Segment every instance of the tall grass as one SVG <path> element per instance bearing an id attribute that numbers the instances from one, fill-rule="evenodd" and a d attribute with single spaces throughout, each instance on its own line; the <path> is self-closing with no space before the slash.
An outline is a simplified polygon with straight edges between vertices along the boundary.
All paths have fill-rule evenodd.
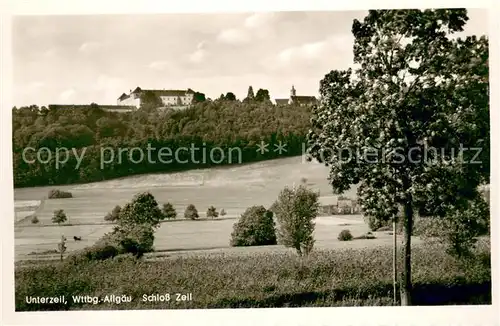
<path id="1" fill-rule="evenodd" d="M 74 265 L 67 262 L 16 269 L 16 310 L 115 309 L 221 308 L 254 307 L 392 305 L 392 248 L 376 248 L 360 250 L 316 251 L 304 260 L 291 253 L 265 253 L 239 257 L 222 255 L 169 258 L 162 261 L 139 261 L 132 259 L 118 259 Z M 414 303 L 420 305 L 461 304 L 491 304 L 491 280 L 489 244 L 482 244 L 476 251 L 475 259 L 467 261 L 458 261 L 446 254 L 442 245 L 432 244 L 413 249 Z M 71 296 L 76 294 L 102 296 L 114 294 L 132 296 L 132 302 L 119 304 L 105 303 L 95 305 L 85 305 L 72 302 Z M 143 294 L 166 293 L 192 293 L 193 301 L 147 303 L 141 302 Z M 66 295 L 68 305 L 28 305 L 25 301 L 25 296 L 53 296 Z"/>

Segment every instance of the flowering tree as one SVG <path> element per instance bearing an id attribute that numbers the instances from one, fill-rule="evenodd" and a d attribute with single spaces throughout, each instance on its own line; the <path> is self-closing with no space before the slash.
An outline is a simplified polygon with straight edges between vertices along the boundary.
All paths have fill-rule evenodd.
<path id="1" fill-rule="evenodd" d="M 488 42 L 486 37 L 455 38 L 453 33 L 460 32 L 468 19 L 466 10 L 371 10 L 362 23 L 356 19 L 351 27 L 354 37 L 354 61 L 360 68 L 356 70 L 332 71 L 320 82 L 321 103 L 313 110 L 312 125 L 308 135 L 310 157 L 330 166 L 329 180 L 335 192 L 341 193 L 349 189 L 352 184 L 359 184 L 358 195 L 364 214 L 382 220 L 393 220 L 401 211 L 404 225 L 404 269 L 401 281 L 401 304 L 411 305 L 411 237 L 415 212 L 423 211 L 432 216 L 446 216 L 469 206 L 471 201 L 478 198 L 478 185 L 489 180 L 489 121 L 488 74 Z"/>

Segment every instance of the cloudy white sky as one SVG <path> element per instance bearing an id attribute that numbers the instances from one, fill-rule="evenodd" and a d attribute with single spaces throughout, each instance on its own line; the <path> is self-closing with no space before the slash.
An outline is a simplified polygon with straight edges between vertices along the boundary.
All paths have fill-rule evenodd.
<path id="1" fill-rule="evenodd" d="M 332 69 L 344 69 L 352 64 L 352 41 L 351 27 L 353 19 L 362 19 L 366 13 L 362 11 L 344 12 L 287 12 L 265 13 L 127 15 L 59 16 L 24 16 L 15 18 L 13 26 L 13 49 L 14 105 L 87 103 L 115 104 L 118 96 L 138 86 L 149 89 L 180 89 L 191 88 L 213 98 L 232 90 L 240 100 L 246 95 L 248 87 L 269 89 L 272 98 L 288 97 L 290 86 L 295 85 L 298 95 L 317 95 L 319 80 Z M 470 10 L 466 33 L 480 35 L 488 33 L 487 12 L 483 10 Z"/>

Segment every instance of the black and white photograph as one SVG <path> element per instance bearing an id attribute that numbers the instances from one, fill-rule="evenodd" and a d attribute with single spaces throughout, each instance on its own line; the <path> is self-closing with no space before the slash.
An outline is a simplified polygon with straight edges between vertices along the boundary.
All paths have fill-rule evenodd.
<path id="1" fill-rule="evenodd" d="M 13 228 L 13 280 L 13 306 L 15 312 L 33 312 L 214 309 L 363 307 L 398 306 L 492 306 L 493 300 L 492 209 L 490 205 L 491 166 L 490 65 L 490 13 L 488 8 L 371 8 L 360 10 L 296 10 L 184 12 L 14 15 L 10 18 L 12 90 L 8 110 L 10 136 L 1 152 L 7 153 L 10 178 L 1 184 L 13 193 L 1 205 L 9 205 Z"/>

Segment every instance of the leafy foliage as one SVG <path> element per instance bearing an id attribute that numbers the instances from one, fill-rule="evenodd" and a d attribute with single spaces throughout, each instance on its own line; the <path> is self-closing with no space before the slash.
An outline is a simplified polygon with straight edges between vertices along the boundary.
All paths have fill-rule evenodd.
<path id="1" fill-rule="evenodd" d="M 39 222 L 39 220 L 37 216 L 35 215 L 33 215 L 31 219 L 31 223 L 34 224 L 38 224 Z"/>
<path id="2" fill-rule="evenodd" d="M 111 213 L 105 214 L 107 215 L 103 218 L 107 221 L 117 221 L 119 218 L 121 211 L 121 206 L 117 205 L 113 208 L 113 209 Z"/>
<path id="3" fill-rule="evenodd" d="M 154 229 L 151 225 L 145 224 L 141 224 L 127 227 L 119 228 L 115 230 L 117 236 L 121 247 L 120 253 L 131 253 L 139 258 L 145 253 L 153 251 L 154 237 Z"/>
<path id="4" fill-rule="evenodd" d="M 206 214 L 208 218 L 214 218 L 218 217 L 219 214 L 214 206 L 210 206 L 207 210 L 207 213 Z"/>
<path id="5" fill-rule="evenodd" d="M 106 218 L 117 221 L 118 225 L 114 228 L 112 232 L 107 233 L 92 246 L 88 247 L 83 251 L 72 256 L 70 260 L 74 263 L 79 263 L 86 260 L 103 260 L 112 258 L 119 254 L 131 254 L 139 259 L 145 253 L 153 250 L 154 236 L 154 231 L 159 225 L 164 216 L 152 194 L 148 192 L 144 192 L 136 195 L 131 202 L 127 203 L 123 208 L 117 205 L 113 210 Z"/>
<path id="6" fill-rule="evenodd" d="M 346 230 L 343 230 L 339 233 L 338 238 L 339 241 L 348 241 L 353 240 L 353 237 L 350 231 L 351 230 L 344 229 Z"/>
<path id="7" fill-rule="evenodd" d="M 249 86 L 247 94 L 247 96 L 244 100 L 244 102 L 250 102 L 254 100 L 255 99 L 254 90 L 253 92 L 253 87 L 251 86 Z"/>
<path id="8" fill-rule="evenodd" d="M 384 227 L 388 227 L 393 224 L 387 221 L 381 220 L 380 220 L 373 216 L 363 216 L 364 219 L 366 223 L 371 231 L 376 231 Z"/>
<path id="9" fill-rule="evenodd" d="M 160 222 L 163 220 L 163 215 L 159 207 L 157 202 L 152 194 L 147 192 L 137 194 L 131 202 L 126 204 L 120 211 L 118 221 L 121 226 L 126 226 L 148 224 L 154 227 L 158 227 Z"/>
<path id="10" fill-rule="evenodd" d="M 196 205 L 190 204 L 186 207 L 184 214 L 185 219 L 189 219 L 194 220 L 199 218 L 199 214 L 195 206 Z"/>
<path id="11" fill-rule="evenodd" d="M 204 102 L 206 101 L 206 97 L 204 93 L 199 92 L 195 92 L 195 94 L 193 96 L 193 103 L 199 103 Z"/>
<path id="12" fill-rule="evenodd" d="M 163 106 L 163 103 L 160 97 L 156 96 L 152 91 L 148 90 L 147 90 L 141 93 L 141 106 L 150 106 L 154 108 Z"/>
<path id="13" fill-rule="evenodd" d="M 177 213 L 175 209 L 172 204 L 168 202 L 169 203 L 165 203 L 163 206 L 162 212 L 165 219 L 174 219 L 177 217 Z"/>
<path id="14" fill-rule="evenodd" d="M 223 209 L 221 209 L 220 214 L 221 216 L 225 216 L 227 214 L 225 210 Z"/>
<path id="15" fill-rule="evenodd" d="M 305 185 L 299 185 L 301 186 L 291 189 L 287 187 L 281 191 L 276 202 L 273 205 L 271 209 L 275 214 L 278 222 L 278 239 L 279 243 L 295 249 L 299 255 L 307 254 L 312 250 L 314 243 L 313 234 L 315 226 L 313 220 L 317 217 L 319 208 L 319 194 L 310 190 Z"/>
<path id="16" fill-rule="evenodd" d="M 93 105 L 80 108 L 49 109 L 30 106 L 12 110 L 14 183 L 15 187 L 93 182 L 136 174 L 175 171 L 197 168 L 207 168 L 216 165 L 247 163 L 287 156 L 301 155 L 310 116 L 310 108 L 298 106 L 275 106 L 269 103 L 252 101 L 248 103 L 237 101 L 210 101 L 206 100 L 184 110 L 167 110 L 163 112 L 142 108 L 134 112 L 126 113 L 107 112 L 97 105 Z M 199 149 L 206 148 L 207 155 L 215 147 L 227 150 L 226 155 L 220 164 L 204 159 L 202 151 L 180 152 L 179 159 L 164 165 L 160 160 L 160 149 L 167 147 L 173 151 L 181 147 L 191 148 L 192 145 Z M 283 142 L 287 144 L 287 152 L 280 154 L 271 151 L 265 155 L 256 152 L 256 146 L 261 140 L 271 143 Z M 129 151 L 119 155 L 119 149 L 141 148 L 146 155 L 150 145 L 151 160 L 140 160 L 136 151 L 132 157 L 137 163 L 131 162 Z M 67 162 L 56 167 L 54 151 L 59 147 L 65 147 L 69 149 Z M 49 148 L 53 154 L 50 158 L 42 152 L 41 159 L 48 160 L 46 164 L 39 162 L 34 151 L 26 150 L 23 160 L 23 152 L 28 146 L 37 150 L 43 147 Z M 231 148 L 238 148 L 241 152 L 241 160 L 237 151 L 227 154 Z M 65 159 L 65 153 L 61 153 L 61 159 Z M 101 165 L 101 159 L 108 163 Z M 78 171 L 74 170 L 78 163 Z"/>
<path id="17" fill-rule="evenodd" d="M 274 245 L 277 243 L 275 225 L 273 218 L 273 213 L 262 206 L 252 206 L 245 211 L 241 216 L 238 222 L 234 224 L 230 242 L 230 246 L 249 246 L 270 245 Z"/>
<path id="18" fill-rule="evenodd" d="M 466 209 L 461 211 L 453 211 L 448 215 L 443 218 L 437 218 L 431 217 L 421 218 L 415 226 L 417 234 L 426 239 L 438 238 L 443 243 L 447 246 L 447 252 L 451 255 L 458 258 L 471 258 L 478 237 L 484 235 L 489 234 L 490 220 L 489 208 L 486 202 L 482 197 L 478 197 L 475 201 L 471 201 Z"/>
<path id="19" fill-rule="evenodd" d="M 99 244 L 100 245 L 94 245 L 90 247 L 83 250 L 83 252 L 79 253 L 80 256 L 78 257 L 74 255 L 69 258 L 71 262 L 77 262 L 77 259 L 79 259 L 78 263 L 82 263 L 86 260 L 88 261 L 97 260 L 104 260 L 108 259 L 113 258 L 119 254 L 119 250 L 115 246 Z"/>
<path id="20" fill-rule="evenodd" d="M 236 101 L 237 99 L 234 93 L 230 92 L 229 92 L 225 95 L 224 99 L 230 101 Z"/>
<path id="21" fill-rule="evenodd" d="M 128 259 L 109 259 L 105 261 L 80 264 L 45 263 L 15 268 L 15 311 L 96 309 L 103 310 L 116 310 L 116 304 L 106 303 L 79 306 L 70 299 L 67 305 L 26 304 L 26 296 L 55 297 L 61 295 L 70 296 L 84 294 L 99 296 L 105 293 L 116 293 L 117 289 L 133 297 L 140 297 L 144 293 L 157 293 L 158 289 L 168 288 L 181 293 L 187 280 L 193 289 L 204 289 L 189 302 L 180 302 L 174 306 L 167 302 L 142 303 L 139 307 L 135 301 L 119 304 L 122 309 L 147 309 L 240 308 L 367 306 L 392 305 L 392 248 L 376 248 L 316 251 L 309 256 L 306 268 L 299 269 L 303 261 L 293 253 L 283 252 L 270 252 L 240 256 L 218 254 L 198 255 L 153 261 L 140 261 Z M 490 246 L 481 244 L 474 253 L 482 258 L 463 265 L 445 253 L 442 245 L 417 246 L 414 250 L 414 260 L 415 304 L 426 305 L 455 305 L 492 304 Z"/>
<path id="22" fill-rule="evenodd" d="M 59 225 L 67 221 L 67 217 L 64 211 L 65 210 L 60 209 L 59 210 L 55 210 L 52 219 L 52 223 L 56 223 Z"/>
<path id="23" fill-rule="evenodd" d="M 139 225 L 119 226 L 115 227 L 111 232 L 107 233 L 93 245 L 81 251 L 76 253 L 69 257 L 69 261 L 73 263 L 80 264 L 86 261 L 95 260 L 104 260 L 109 259 L 121 254 L 130 254 L 138 258 L 142 257 L 145 253 L 153 251 L 154 235 L 154 229 L 151 225 L 145 224 L 137 224 Z"/>
<path id="24" fill-rule="evenodd" d="M 48 196 L 49 199 L 54 199 L 69 198 L 73 198 L 72 193 L 63 191 L 57 189 L 53 189 L 49 191 Z"/>
<path id="25" fill-rule="evenodd" d="M 467 206 L 469 201 L 475 198 L 479 184 L 489 181 L 489 123 L 488 40 L 484 37 L 451 38 L 450 34 L 460 32 L 468 19 L 466 10 L 461 9 L 439 10 L 371 10 L 362 22 L 355 20 L 352 27 L 354 38 L 354 62 L 361 67 L 355 71 L 331 71 L 320 83 L 321 103 L 313 110 L 312 127 L 308 135 L 310 156 L 330 166 L 329 180 L 335 193 L 342 193 L 353 184 L 359 184 L 358 197 L 365 215 L 384 221 L 393 220 L 401 207 L 403 211 L 405 266 L 403 281 L 404 302 L 410 304 L 411 276 L 411 240 L 414 212 L 424 212 L 428 215 L 444 217 Z M 475 151 L 465 151 L 457 156 L 457 151 L 464 148 L 481 148 L 478 158 Z"/>
<path id="26" fill-rule="evenodd" d="M 66 239 L 67 240 L 65 236 L 63 236 L 62 235 L 61 240 L 58 244 L 58 252 L 60 253 L 60 257 L 61 261 L 63 260 L 63 256 L 67 249 L 66 243 Z"/>
<path id="27" fill-rule="evenodd" d="M 266 89 L 259 89 L 256 94 L 254 100 L 260 102 L 270 102 L 270 95 L 268 90 Z"/>

